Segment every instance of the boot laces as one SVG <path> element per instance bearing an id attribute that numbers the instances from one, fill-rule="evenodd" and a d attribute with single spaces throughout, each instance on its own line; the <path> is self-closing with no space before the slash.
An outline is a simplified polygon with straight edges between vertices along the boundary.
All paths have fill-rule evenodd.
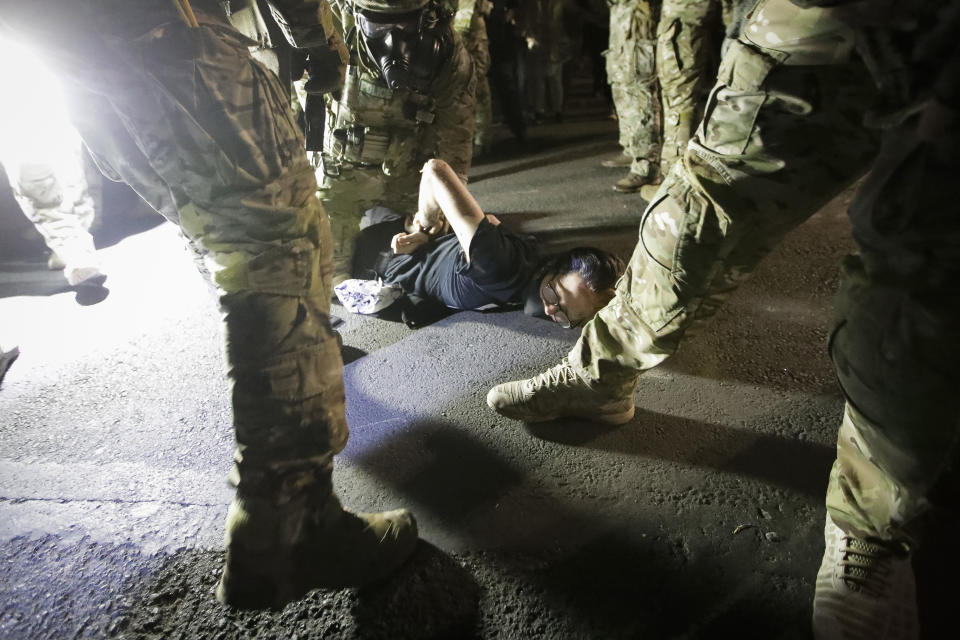
<path id="1" fill-rule="evenodd" d="M 572 381 L 577 381 L 578 379 L 575 373 L 565 359 L 561 364 L 555 366 L 542 373 L 535 376 L 530 380 L 530 392 L 540 391 L 541 389 L 565 385 Z"/>
<path id="2" fill-rule="evenodd" d="M 879 597 L 888 591 L 892 577 L 892 562 L 894 558 L 894 551 L 886 546 L 850 536 L 844 536 L 841 542 L 841 552 L 842 556 L 839 564 L 842 570 L 842 578 L 847 586 L 852 590 Z"/>

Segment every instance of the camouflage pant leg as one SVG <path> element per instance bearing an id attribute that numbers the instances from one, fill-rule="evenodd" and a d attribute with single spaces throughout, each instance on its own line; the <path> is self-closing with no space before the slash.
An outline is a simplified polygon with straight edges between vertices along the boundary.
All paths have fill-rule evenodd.
<path id="1" fill-rule="evenodd" d="M 825 500 L 831 516 L 843 529 L 864 536 L 911 543 L 919 538 L 921 516 L 932 510 L 947 510 L 956 518 L 958 489 L 956 475 L 960 434 L 960 408 L 955 397 L 960 385 L 960 321 L 960 227 L 953 186 L 960 169 L 960 132 L 955 124 L 937 136 L 947 156 L 919 139 L 916 116 L 898 127 L 885 129 L 883 150 L 849 210 L 861 254 L 846 258 L 837 299 L 835 324 L 830 341 L 830 354 L 848 406 L 838 440 L 838 453 Z"/>
<path id="2" fill-rule="evenodd" d="M 546 109 L 546 66 L 549 59 L 545 46 L 539 45 L 532 49 L 528 49 L 526 53 L 526 88 L 527 102 L 530 109 L 535 115 L 542 115 Z"/>
<path id="3" fill-rule="evenodd" d="M 631 171 L 643 176 L 653 175 L 658 171 L 660 154 L 660 103 L 655 65 L 656 37 L 656 19 L 648 0 L 626 0 L 610 6 L 610 28 L 609 49 L 605 52 L 607 73 L 619 121 L 619 140 L 625 154 L 633 158 Z"/>
<path id="4" fill-rule="evenodd" d="M 93 237 L 89 231 L 94 221 L 95 213 L 94 203 L 84 171 L 82 142 L 67 118 L 59 86 L 45 86 L 50 80 L 39 70 L 40 76 L 28 80 L 27 75 L 33 76 L 35 64 L 27 60 L 21 73 L 4 74 L 5 100 L 15 102 L 15 107 L 0 121 L 0 155 L 13 193 L 24 214 L 32 223 L 56 258 L 70 267 L 97 267 Z M 3 36 L 3 44 L 16 42 L 15 38 Z M 4 48 L 5 54 L 15 56 L 14 49 Z M 3 14 L 13 10 L 4 6 Z M 11 65 L 21 61 L 10 60 Z"/>
<path id="5" fill-rule="evenodd" d="M 720 13 L 720 0 L 663 0 L 657 32 L 657 72 L 660 85 L 663 113 L 663 144 L 661 159 L 661 170 L 664 176 L 679 157 L 693 133 L 693 128 L 700 119 L 703 105 L 710 88 L 709 82 L 719 54 L 720 40 L 718 36 Z"/>
<path id="6" fill-rule="evenodd" d="M 476 108 L 474 142 L 475 146 L 484 147 L 490 143 L 492 123 L 493 123 L 491 90 L 487 76 L 478 76 L 476 84 Z"/>
<path id="7" fill-rule="evenodd" d="M 117 38 L 110 47 L 94 40 L 81 55 L 57 41 L 48 44 L 66 78 L 95 94 L 108 97 L 112 110 L 101 117 L 115 120 L 98 134 L 107 137 L 120 121 L 144 157 L 107 157 L 110 164 L 123 177 L 129 165 L 139 166 L 145 157 L 158 177 L 181 192 L 180 223 L 186 235 L 206 252 L 206 261 L 221 295 L 225 350 L 232 399 L 241 492 L 259 492 L 281 501 L 315 481 L 324 483 L 332 454 L 342 449 L 347 439 L 341 357 L 329 322 L 330 278 L 329 225 L 316 195 L 316 180 L 303 152 L 303 138 L 287 107 L 287 94 L 275 76 L 250 58 L 248 44 L 217 18 L 196 10 L 200 28 L 187 29 L 169 6 L 154 5 L 156 11 L 170 11 L 163 30 L 150 31 L 150 36 Z M 127 23 L 113 14 L 92 27 L 93 33 L 108 32 Z M 127 145 L 116 144 L 111 149 L 132 151 Z"/>
<path id="8" fill-rule="evenodd" d="M 79 138 L 75 144 L 64 145 L 62 149 L 50 149 L 50 158 L 33 160 L 25 158 L 8 159 L 11 181 L 15 196 L 24 213 L 44 239 L 47 246 L 66 266 L 68 270 L 74 267 L 95 267 L 99 262 L 90 230 L 95 214 L 93 202 L 84 173 Z"/>
<path id="9" fill-rule="evenodd" d="M 353 247 L 363 213 L 369 208 L 379 205 L 388 207 L 402 214 L 416 212 L 419 184 L 419 172 L 415 170 L 389 176 L 385 174 L 380 166 L 355 166 L 345 163 L 339 168 L 339 175 L 325 175 L 319 192 L 324 207 L 330 216 L 333 241 L 334 275 L 339 278 L 353 273 Z"/>
<path id="10" fill-rule="evenodd" d="M 800 65 L 785 63 L 786 56 L 744 40 L 733 44 L 721 64 L 718 81 L 708 101 L 707 114 L 680 162 L 676 163 L 642 217 L 638 242 L 626 272 L 618 283 L 616 297 L 588 323 L 570 355 L 570 362 L 586 377 L 596 380 L 623 370 L 645 370 L 660 363 L 673 352 L 692 321 L 708 317 L 786 234 L 825 204 L 864 171 L 877 149 L 874 136 L 862 128 L 861 119 L 873 95 L 872 82 L 860 63 L 846 62 L 834 48 L 843 46 L 842 28 L 824 9 L 800 10 L 786 0 L 777 0 L 782 16 L 765 27 L 779 30 L 784 40 L 796 28 L 820 57 L 791 55 Z"/>
<path id="11" fill-rule="evenodd" d="M 492 107 L 488 73 L 490 66 L 490 60 L 489 43 L 484 19 L 479 14 L 475 14 L 469 29 L 463 36 L 463 42 L 473 62 L 476 78 L 476 89 L 475 93 L 476 107 L 474 143 L 478 146 L 483 146 L 487 144 L 492 124 Z"/>
<path id="12" fill-rule="evenodd" d="M 94 219 L 93 200 L 88 189 L 78 148 L 71 158 L 75 156 L 76 166 L 56 168 L 47 162 L 33 163 L 22 163 L 17 170 L 18 176 L 14 191 L 21 208 L 40 233 L 49 250 L 64 263 L 68 271 L 75 267 L 96 267 L 99 263 L 90 229 Z"/>
<path id="13" fill-rule="evenodd" d="M 111 180 L 124 182 L 156 211 L 175 224 L 179 224 L 179 217 L 171 188 L 154 170 L 149 160 L 139 149 L 136 142 L 122 122 L 118 118 L 105 119 L 102 114 L 111 112 L 112 108 L 107 98 L 81 91 L 75 92 L 68 86 L 65 90 L 65 100 L 70 104 L 70 117 L 79 130 L 83 131 L 84 142 L 95 164 L 102 174 Z M 123 176 L 111 165 L 108 158 L 124 158 Z"/>

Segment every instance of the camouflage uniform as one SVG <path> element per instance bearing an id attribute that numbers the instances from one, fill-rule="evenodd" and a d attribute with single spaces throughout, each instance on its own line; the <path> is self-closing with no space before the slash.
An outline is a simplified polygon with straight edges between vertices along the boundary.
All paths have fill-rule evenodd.
<path id="1" fill-rule="evenodd" d="M 11 185 L 19 205 L 28 219 L 33 223 L 52 253 L 50 260 L 51 268 L 62 268 L 69 283 L 74 285 L 100 274 L 94 241 L 90 231 L 95 215 L 93 199 L 83 172 L 82 150 L 79 143 L 58 153 L 55 160 L 9 161 L 10 177 L 16 176 Z"/>
<path id="2" fill-rule="evenodd" d="M 720 23 L 728 24 L 733 0 L 663 0 L 657 30 L 657 54 L 656 65 L 661 94 L 663 114 L 663 141 L 660 161 L 661 173 L 666 175 L 685 147 L 702 115 L 702 111 L 718 61 L 722 33 Z"/>
<path id="3" fill-rule="evenodd" d="M 298 596 L 315 584 L 316 570 L 348 571 L 355 558 L 339 549 L 345 516 L 331 489 L 332 456 L 343 449 L 347 439 L 341 357 L 329 317 L 332 272 L 329 223 L 316 196 L 316 177 L 303 149 L 303 137 L 289 109 L 287 94 L 274 74 L 250 58 L 248 47 L 255 44 L 230 27 L 217 0 L 192 0 L 193 29 L 171 3 L 122 0 L 25 0 L 5 5 L 0 28 L 40 47 L 64 80 L 79 132 L 107 169 L 129 182 L 160 211 L 170 212 L 169 198 L 175 200 L 180 228 L 203 253 L 219 295 L 237 449 L 233 478 L 238 492 L 228 514 L 226 583 L 231 572 L 230 592 L 220 597 L 240 606 L 275 606 Z M 297 3 L 316 21 L 317 3 Z M 329 547 L 337 557 L 316 559 Z M 354 526 L 352 541 L 364 535 Z"/>
<path id="4" fill-rule="evenodd" d="M 606 53 L 606 69 L 619 121 L 619 141 L 625 153 L 633 159 L 630 171 L 635 175 L 654 177 L 658 174 L 660 158 L 660 104 L 655 63 L 656 43 L 656 17 L 659 9 L 657 0 L 612 0 L 610 8 L 610 26 L 609 47 Z"/>
<path id="5" fill-rule="evenodd" d="M 69 124 L 61 93 L 52 78 L 44 75 L 34 78 L 33 85 L 21 86 L 16 82 L 18 74 L 4 78 L 17 108 L 14 116 L 0 123 L 0 137 L 4 142 L 0 151 L 13 192 L 24 214 L 34 225 L 51 251 L 50 268 L 62 268 L 71 285 L 101 274 L 90 229 L 95 217 L 94 201 L 85 175 L 82 144 L 76 130 Z M 56 102 L 52 113 L 43 103 Z"/>
<path id="6" fill-rule="evenodd" d="M 416 210 L 421 166 L 432 157 L 443 159 L 465 180 L 472 159 L 475 103 L 475 77 L 470 55 L 455 32 L 453 53 L 432 83 L 430 96 L 410 91 L 389 89 L 358 38 L 351 9 L 352 0 L 332 0 L 335 27 L 349 46 L 351 59 L 357 62 L 348 66 L 344 87 L 339 97 L 328 96 L 320 194 L 330 218 L 334 241 L 334 275 L 339 280 L 352 272 L 352 247 L 364 210 L 382 204 L 398 212 L 412 213 Z"/>
<path id="7" fill-rule="evenodd" d="M 843 529 L 864 537 L 910 542 L 916 517 L 929 505 L 954 459 L 960 430 L 956 404 L 948 400 L 960 386 L 956 363 L 960 355 L 960 332 L 957 321 L 960 224 L 950 186 L 958 172 L 956 123 L 946 144 L 953 156 L 944 160 L 918 140 L 916 112 L 928 95 L 946 37 L 934 43 L 905 78 L 903 56 L 866 54 L 877 83 L 853 51 L 855 36 L 833 9 L 799 8 L 785 0 L 761 0 L 724 56 L 702 123 L 641 219 L 639 241 L 613 301 L 588 323 L 569 357 L 570 365 L 590 384 L 631 393 L 637 375 L 672 355 L 691 323 L 710 316 L 781 238 L 854 181 L 877 155 L 879 136 L 862 124 L 877 85 L 893 109 L 873 121 L 886 129 L 883 152 L 849 213 L 863 256 L 846 261 L 831 352 L 848 403 L 827 498 L 828 511 Z M 936 5 L 920 3 L 920 15 L 929 16 Z"/>
<path id="8" fill-rule="evenodd" d="M 473 63 L 476 79 L 476 89 L 475 98 L 476 102 L 474 147 L 482 150 L 490 145 L 490 131 L 492 124 L 492 106 L 490 85 L 488 79 L 488 73 L 490 66 L 490 53 L 485 20 L 484 16 L 490 13 L 490 0 L 461 0 L 455 18 L 455 29 L 460 35 Z"/>
<path id="9" fill-rule="evenodd" d="M 953 29 L 914 40 L 913 64 L 911 81 L 928 81 L 931 69 L 953 84 L 953 88 L 934 88 L 934 94 L 947 105 L 944 116 L 954 120 L 945 130 L 924 131 L 926 124 L 915 115 L 915 108 L 929 101 L 930 85 L 918 84 L 883 114 L 871 113 L 871 120 L 884 127 L 883 148 L 848 211 L 861 254 L 845 258 L 828 350 L 847 403 L 826 498 L 828 513 L 843 530 L 861 537 L 896 541 L 910 549 L 921 536 L 920 515 L 944 509 L 955 517 L 960 491 L 957 475 L 960 412 L 954 399 L 960 380 L 956 364 L 960 359 L 960 223 L 952 187 L 960 170 L 960 85 L 960 54 L 955 39 L 936 44 L 936 37 L 948 34 L 954 39 L 960 24 L 960 3 L 953 2 Z M 905 2 L 910 19 L 929 14 L 930 5 L 911 8 Z M 936 49 L 944 45 L 953 47 L 953 61 Z M 923 51 L 923 45 L 932 43 L 931 50 Z"/>

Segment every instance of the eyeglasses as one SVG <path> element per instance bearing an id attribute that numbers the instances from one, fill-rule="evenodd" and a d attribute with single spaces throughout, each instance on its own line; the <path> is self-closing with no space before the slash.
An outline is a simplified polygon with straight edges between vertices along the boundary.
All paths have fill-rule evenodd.
<path id="1" fill-rule="evenodd" d="M 553 319 L 564 328 L 572 328 L 573 324 L 570 320 L 566 313 L 560 306 L 560 299 L 551 281 L 546 281 L 541 287 L 540 294 L 544 302 L 550 305 L 557 307 L 557 311 L 551 315 Z"/>

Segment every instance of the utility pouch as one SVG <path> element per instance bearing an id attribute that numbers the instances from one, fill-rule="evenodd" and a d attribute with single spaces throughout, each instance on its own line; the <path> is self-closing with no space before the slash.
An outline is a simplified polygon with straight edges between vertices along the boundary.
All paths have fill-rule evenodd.
<path id="1" fill-rule="evenodd" d="M 343 130 L 343 151 L 342 156 L 345 161 L 359 165 L 364 143 L 364 127 L 355 125 Z"/>
<path id="2" fill-rule="evenodd" d="M 364 135 L 362 147 L 360 155 L 360 163 L 370 165 L 381 164 L 386 156 L 391 137 L 388 132 L 367 127 L 364 130 Z"/>
<path id="3" fill-rule="evenodd" d="M 417 140 L 416 136 L 406 132 L 398 132 L 389 142 L 383 161 L 383 170 L 386 175 L 391 176 L 405 175 L 419 168 L 417 149 Z"/>
<path id="4" fill-rule="evenodd" d="M 359 125 L 355 125 L 348 128 L 334 131 L 335 141 L 333 147 L 335 154 L 342 158 L 347 162 L 360 165 L 378 165 L 382 163 L 387 151 L 390 140 L 390 134 L 385 131 Z"/>
<path id="5" fill-rule="evenodd" d="M 324 175 L 332 177 L 337 177 L 341 174 L 339 157 L 335 157 L 327 153 L 322 153 L 322 166 Z"/>
<path id="6" fill-rule="evenodd" d="M 332 138 L 329 142 L 330 147 L 329 151 L 329 155 L 337 159 L 341 159 L 344 157 L 347 146 L 348 130 L 344 128 L 338 128 L 331 131 Z"/>

